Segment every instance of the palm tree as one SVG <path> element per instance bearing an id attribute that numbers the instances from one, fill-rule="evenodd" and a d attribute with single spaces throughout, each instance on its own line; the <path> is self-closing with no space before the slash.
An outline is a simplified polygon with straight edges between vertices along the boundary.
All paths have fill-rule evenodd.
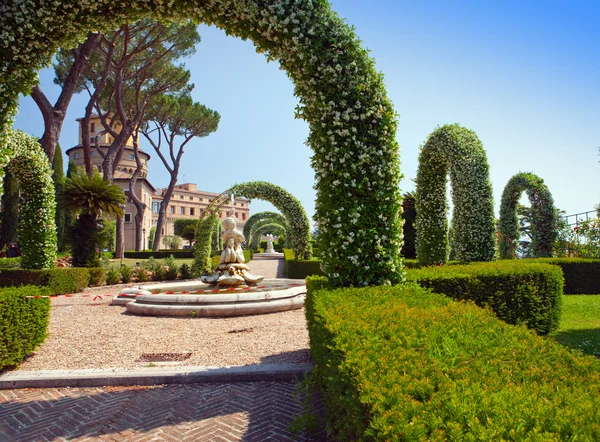
<path id="1" fill-rule="evenodd" d="M 77 221 L 71 230 L 72 256 L 72 264 L 76 267 L 89 267 L 98 265 L 96 250 L 101 243 L 104 229 L 103 216 L 123 216 L 123 210 L 121 205 L 125 203 L 125 197 L 122 189 L 103 180 L 97 171 L 92 176 L 79 172 L 65 180 L 61 203 L 64 208 L 79 213 Z"/>

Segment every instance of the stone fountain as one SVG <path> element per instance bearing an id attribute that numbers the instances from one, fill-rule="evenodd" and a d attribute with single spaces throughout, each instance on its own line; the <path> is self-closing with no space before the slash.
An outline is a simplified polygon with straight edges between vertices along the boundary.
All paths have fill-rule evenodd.
<path id="1" fill-rule="evenodd" d="M 306 291 L 305 281 L 294 279 L 266 279 L 262 276 L 253 275 L 245 261 L 242 246 L 245 240 L 243 234 L 236 228 L 237 221 L 233 214 L 233 195 L 232 198 L 232 212 L 223 222 L 223 230 L 222 237 L 226 246 L 220 256 L 219 265 L 213 275 L 204 276 L 199 280 L 142 285 L 136 288 L 123 289 L 113 300 L 112 305 L 125 305 L 128 312 L 141 315 L 164 316 L 217 317 L 262 314 L 303 308 Z"/>

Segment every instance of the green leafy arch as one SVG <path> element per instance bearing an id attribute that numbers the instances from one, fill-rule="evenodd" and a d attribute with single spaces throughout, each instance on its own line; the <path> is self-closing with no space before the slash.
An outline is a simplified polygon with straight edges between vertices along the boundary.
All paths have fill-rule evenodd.
<path id="1" fill-rule="evenodd" d="M 275 223 L 269 223 L 261 226 L 256 229 L 252 232 L 251 245 L 255 248 L 257 248 L 260 242 L 262 235 L 270 233 L 276 235 L 280 235 L 285 233 L 285 228 L 283 225 Z"/>
<path id="2" fill-rule="evenodd" d="M 279 224 L 285 227 L 286 238 L 291 235 L 287 221 L 284 216 L 277 212 L 263 211 L 264 212 L 259 212 L 250 216 L 244 225 L 243 232 L 244 236 L 249 243 L 254 229 L 260 227 L 261 223 L 272 222 Z"/>
<path id="3" fill-rule="evenodd" d="M 19 182 L 19 187 L 22 193 L 20 209 L 21 213 L 19 225 L 19 241 L 22 253 L 21 267 L 28 269 L 51 268 L 55 266 L 57 237 L 55 222 L 55 202 L 54 187 L 52 181 L 52 170 L 47 157 L 36 139 L 20 131 L 6 129 L 0 136 L 0 181 L 4 175 L 4 167 L 9 164 Z M 0 194 L 3 192 L 0 186 Z"/>
<path id="4" fill-rule="evenodd" d="M 326 0 L 211 0 L 124 0 L 117 2 L 102 2 L 94 0 L 40 0 L 33 2 L 7 0 L 0 3 L 0 49 L 4 62 L 0 67 L 0 132 L 6 130 L 16 113 L 19 93 L 28 94 L 36 82 L 36 72 L 48 65 L 59 47 L 71 47 L 89 31 L 113 29 L 123 23 L 149 17 L 164 20 L 191 20 L 217 26 L 233 36 L 254 41 L 257 51 L 265 54 L 268 59 L 278 61 L 293 82 L 299 102 L 297 116 L 306 120 L 311 128 L 307 142 L 313 152 L 311 159 L 315 173 L 316 213 L 315 217 L 320 234 L 318 240 L 324 270 L 334 285 L 354 285 L 396 283 L 405 279 L 400 252 L 402 243 L 399 150 L 396 140 L 396 114 L 385 90 L 383 78 L 350 26 L 333 11 Z M 299 244 L 300 249 L 309 254 L 308 246 Z"/>
<path id="5" fill-rule="evenodd" d="M 291 246 L 296 257 L 302 259 L 310 259 L 311 255 L 310 232 L 310 224 L 307 216 L 299 200 L 284 189 L 271 183 L 259 181 L 237 184 L 230 188 L 226 193 L 244 197 L 250 200 L 258 198 L 269 202 L 275 206 L 282 214 L 290 227 L 291 234 Z"/>
<path id="6" fill-rule="evenodd" d="M 515 259 L 517 243 L 520 237 L 519 224 L 517 213 L 517 205 L 522 193 L 526 192 L 531 204 L 531 222 L 532 246 L 534 257 L 552 257 L 554 243 L 557 236 L 557 216 L 552 195 L 542 179 L 533 173 L 519 172 L 509 180 L 504 189 L 501 200 L 499 225 L 498 230 L 500 255 L 501 259 Z"/>
<path id="7" fill-rule="evenodd" d="M 452 124 L 437 128 L 429 137 L 421 148 L 417 178 L 416 205 L 416 240 L 417 258 L 421 264 L 445 263 L 448 257 L 448 231 L 446 189 L 449 174 L 454 208 L 452 224 L 454 233 L 456 259 L 462 262 L 479 261 L 492 261 L 495 256 L 495 233 L 492 188 L 489 178 L 489 168 L 483 146 L 475 133 L 457 124 Z"/>

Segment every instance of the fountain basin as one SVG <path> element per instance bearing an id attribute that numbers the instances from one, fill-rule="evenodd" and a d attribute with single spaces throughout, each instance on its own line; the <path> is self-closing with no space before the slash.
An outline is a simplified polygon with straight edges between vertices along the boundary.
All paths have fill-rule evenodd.
<path id="1" fill-rule="evenodd" d="M 268 279 L 255 286 L 221 288 L 195 281 L 191 281 L 145 285 L 136 288 L 124 289 L 118 296 L 114 298 L 112 303 L 118 305 L 126 305 L 127 311 L 141 315 L 164 316 L 217 317 L 261 314 L 278 312 L 303 308 L 306 291 L 305 281 L 294 279 Z"/>

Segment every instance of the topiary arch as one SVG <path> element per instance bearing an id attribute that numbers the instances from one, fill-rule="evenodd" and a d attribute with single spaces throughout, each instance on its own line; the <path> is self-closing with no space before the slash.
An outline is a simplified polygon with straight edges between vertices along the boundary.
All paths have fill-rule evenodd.
<path id="1" fill-rule="evenodd" d="M 557 218 L 552 195 L 542 179 L 534 174 L 520 172 L 510 179 L 504 189 L 501 200 L 499 228 L 499 246 L 501 259 L 515 259 L 517 243 L 520 237 L 519 223 L 517 215 L 517 204 L 522 194 L 525 190 L 531 204 L 531 220 L 532 248 L 534 257 L 552 257 L 554 243 L 557 236 Z"/>
<path id="2" fill-rule="evenodd" d="M 283 225 L 275 223 L 270 223 L 261 226 L 256 229 L 252 234 L 251 243 L 254 248 L 257 248 L 260 244 L 261 235 L 270 234 L 268 233 L 278 236 L 285 233 L 285 228 Z"/>
<path id="3" fill-rule="evenodd" d="M 327 0 L 123 0 L 116 2 L 89 0 L 39 0 L 28 2 L 20 0 L 4 0 L 0 5 L 0 50 L 3 60 L 0 73 L 0 132 L 8 128 L 16 112 L 19 93 L 28 94 L 36 82 L 36 72 L 48 65 L 59 47 L 71 47 L 89 31 L 114 29 L 122 23 L 148 17 L 163 20 L 193 20 L 222 28 L 230 35 L 253 41 L 258 52 L 265 53 L 269 60 L 277 60 L 293 82 L 299 102 L 297 115 L 310 123 L 308 142 L 313 151 L 312 162 L 316 179 L 316 220 L 320 232 L 319 242 L 324 270 L 334 285 L 380 284 L 403 281 L 404 277 L 400 252 L 402 237 L 401 223 L 399 150 L 396 141 L 396 115 L 385 91 L 382 75 L 375 70 L 374 63 L 350 27 L 332 11 Z"/>
<path id="4" fill-rule="evenodd" d="M 55 202 L 54 187 L 52 181 L 52 170 L 46 155 L 38 143 L 37 139 L 22 132 L 6 129 L 0 136 L 0 183 L 4 175 L 4 167 L 9 164 L 18 180 L 21 193 L 19 232 L 19 242 L 22 253 L 21 267 L 28 269 L 54 268 L 56 258 L 56 244 L 57 240 L 55 222 Z M 2 190 L 0 185 L 0 195 Z"/>
<path id="5" fill-rule="evenodd" d="M 453 224 L 456 258 L 460 262 L 479 261 L 492 261 L 495 256 L 495 233 L 492 188 L 489 179 L 489 168 L 483 146 L 475 133 L 456 124 L 438 127 L 429 137 L 421 149 L 417 177 L 416 206 L 416 240 L 417 258 L 421 264 L 443 263 L 447 261 L 448 253 L 448 236 L 446 191 L 447 179 L 449 173 L 454 207 L 452 224 Z"/>
<path id="6" fill-rule="evenodd" d="M 251 243 L 250 238 L 251 240 L 253 229 L 260 227 L 264 223 L 269 223 L 273 222 L 281 225 L 285 227 L 285 232 L 286 238 L 289 238 L 291 235 L 287 221 L 284 216 L 275 212 L 265 211 L 263 212 L 259 212 L 249 217 L 244 225 L 243 232 L 244 237 L 247 239 L 248 243 Z"/>
<path id="7" fill-rule="evenodd" d="M 310 259 L 311 255 L 310 234 L 310 226 L 308 218 L 300 202 L 288 192 L 284 189 L 271 183 L 259 181 L 237 184 L 230 188 L 226 193 L 244 197 L 251 200 L 258 198 L 269 202 L 275 206 L 283 215 L 290 228 L 292 234 L 291 241 L 291 246 L 297 259 Z"/>

